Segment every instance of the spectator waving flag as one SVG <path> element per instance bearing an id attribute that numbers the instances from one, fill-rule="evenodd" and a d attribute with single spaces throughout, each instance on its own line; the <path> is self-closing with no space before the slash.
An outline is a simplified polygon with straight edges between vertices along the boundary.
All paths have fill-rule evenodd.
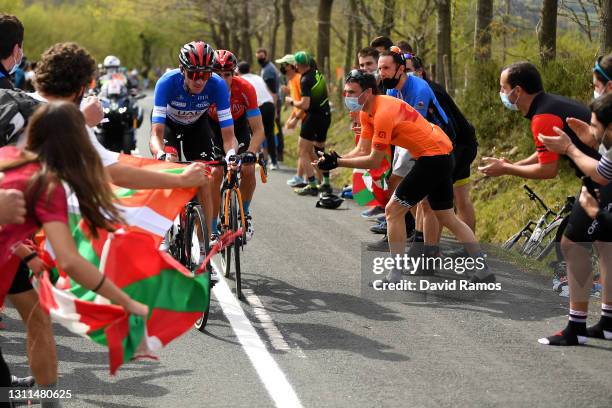
<path id="1" fill-rule="evenodd" d="M 123 363 L 133 358 L 148 356 L 188 330 L 203 313 L 208 303 L 209 291 L 209 277 L 207 272 L 194 276 L 171 257 L 158 249 L 160 241 L 186 203 L 196 194 L 196 188 L 173 189 L 132 190 L 115 187 L 116 205 L 122 208 L 127 225 L 119 226 L 117 231 L 111 234 L 103 230 L 98 230 L 98 239 L 94 238 L 80 215 L 78 203 L 74 194 L 69 195 L 69 225 L 79 253 L 132 298 L 149 306 L 150 312 L 146 320 L 140 317 L 127 315 L 121 308 L 73 281 L 61 271 L 53 270 L 51 279 L 47 276 L 40 280 L 41 303 L 54 319 L 72 331 L 109 348 L 110 371 L 113 375 Z M 120 160 L 136 166 L 167 172 L 181 172 L 183 166 L 152 160 L 121 156 Z M 52 258 L 52 247 L 47 245 Z"/>
<path id="2" fill-rule="evenodd" d="M 149 306 L 150 312 L 146 320 L 139 316 L 128 315 L 121 307 L 112 304 L 106 299 L 74 283 L 71 288 L 62 290 L 52 285 L 47 274 L 39 281 L 40 303 L 54 320 L 75 333 L 89 338 L 94 342 L 108 347 L 110 371 L 113 375 L 122 364 L 134 358 L 147 357 L 187 331 L 202 315 L 208 303 L 209 289 L 209 278 L 207 273 L 194 276 L 166 253 L 158 250 L 150 234 L 134 231 L 120 232 L 105 234 L 87 246 L 82 239 L 78 242 L 80 254 L 99 259 L 99 270 L 132 298 Z M 104 249 L 99 253 L 102 241 Z"/>

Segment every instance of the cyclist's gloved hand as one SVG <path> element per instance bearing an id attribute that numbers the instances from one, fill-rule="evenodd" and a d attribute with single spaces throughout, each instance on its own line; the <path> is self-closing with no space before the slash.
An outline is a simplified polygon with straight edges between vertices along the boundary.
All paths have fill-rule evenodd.
<path id="1" fill-rule="evenodd" d="M 257 162 L 257 157 L 254 152 L 247 151 L 241 155 L 243 164 L 253 164 Z"/>
<path id="2" fill-rule="evenodd" d="M 165 146 L 163 151 L 158 152 L 157 157 L 158 161 L 159 160 L 165 161 L 163 160 L 172 161 L 177 161 L 178 159 L 178 152 L 176 148 L 169 146 Z"/>
<path id="3" fill-rule="evenodd" d="M 318 168 L 322 170 L 327 171 L 332 170 L 338 167 L 337 159 L 341 157 L 334 151 L 330 151 L 330 153 L 319 153 L 320 157 L 316 164 L 317 164 Z"/>
<path id="4" fill-rule="evenodd" d="M 237 161 L 236 153 L 234 149 L 230 149 L 226 154 L 225 156 L 225 160 L 228 164 L 229 163 Z"/>

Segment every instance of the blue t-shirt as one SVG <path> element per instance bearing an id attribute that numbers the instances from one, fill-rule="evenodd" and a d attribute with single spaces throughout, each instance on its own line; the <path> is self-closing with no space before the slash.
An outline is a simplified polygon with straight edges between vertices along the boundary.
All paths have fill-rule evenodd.
<path id="1" fill-rule="evenodd" d="M 448 118 L 446 114 L 439 104 L 429 84 L 424 80 L 418 77 L 409 74 L 401 90 L 393 89 L 387 89 L 386 94 L 403 100 L 410 105 L 429 121 L 441 127 L 448 125 Z"/>
<path id="2" fill-rule="evenodd" d="M 216 104 L 219 123 L 221 128 L 232 126 L 233 122 L 230 109 L 230 96 L 226 84 L 222 78 L 215 73 L 210 77 L 201 93 L 192 95 L 185 89 L 184 77 L 178 68 L 166 73 L 160 78 L 155 87 L 152 123 L 164 124 L 167 118 L 178 124 L 187 125 L 194 123 L 207 111 L 211 104 Z"/>
<path id="3" fill-rule="evenodd" d="M 274 65 L 270 62 L 267 62 L 262 68 L 261 72 L 261 76 L 268 86 L 273 92 L 278 95 L 280 86 L 280 81 L 279 74 Z"/>

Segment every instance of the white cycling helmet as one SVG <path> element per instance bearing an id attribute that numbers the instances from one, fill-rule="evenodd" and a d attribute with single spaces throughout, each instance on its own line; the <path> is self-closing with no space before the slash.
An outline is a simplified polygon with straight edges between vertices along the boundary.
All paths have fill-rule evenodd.
<path id="1" fill-rule="evenodd" d="M 116 68 L 120 67 L 121 64 L 119 59 L 115 56 L 110 55 L 106 57 L 105 58 L 103 64 L 105 68 Z"/>

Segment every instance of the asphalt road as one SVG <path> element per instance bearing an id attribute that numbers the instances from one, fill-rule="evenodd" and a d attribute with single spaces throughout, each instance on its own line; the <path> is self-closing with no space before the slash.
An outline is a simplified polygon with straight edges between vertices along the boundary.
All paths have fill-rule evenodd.
<path id="1" fill-rule="evenodd" d="M 237 306 L 229 292 L 234 287 L 231 280 L 216 286 L 207 334 L 192 330 L 163 350 L 158 361 L 139 361 L 126 364 L 114 378 L 109 376 L 106 350 L 57 326 L 55 330 L 60 364 L 60 388 L 72 391 L 74 398 L 65 402 L 66 407 L 267 407 L 272 406 L 345 407 L 612 407 L 612 342 L 592 340 L 588 346 L 561 348 L 538 345 L 537 338 L 554 333 L 565 325 L 567 309 L 565 300 L 552 293 L 548 279 L 523 273 L 512 266 L 490 259 L 491 266 L 497 271 L 502 290 L 483 293 L 449 291 L 442 293 L 408 291 L 392 297 L 377 293 L 363 284 L 373 275 L 361 265 L 376 253 L 362 254 L 361 244 L 375 238 L 366 230 L 370 224 L 359 216 L 361 209 L 350 201 L 338 210 L 315 209 L 315 197 L 297 197 L 284 182 L 293 175 L 289 169 L 272 173 L 268 184 L 259 185 L 252 208 L 256 235 L 243 252 L 243 277 L 248 301 Z M 28 372 L 23 327 L 14 310 L 8 308 L 4 320 L 7 329 L 0 331 L 3 353 L 14 371 L 22 376 Z M 139 150 L 146 152 L 147 123 L 139 134 Z M 598 304 L 594 304 L 590 322 L 597 318 Z M 450 275 L 437 278 L 437 282 L 456 280 Z M 143 102 L 150 109 L 150 97 Z"/>

